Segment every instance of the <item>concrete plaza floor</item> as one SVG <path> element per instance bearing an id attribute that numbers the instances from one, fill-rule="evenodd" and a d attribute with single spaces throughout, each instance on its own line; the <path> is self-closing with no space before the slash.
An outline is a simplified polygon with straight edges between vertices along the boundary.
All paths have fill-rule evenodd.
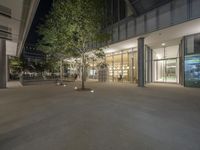
<path id="1" fill-rule="evenodd" d="M 87 87 L 94 89 L 94 93 L 87 91 L 82 92 L 73 90 L 78 83 L 69 83 L 66 87 L 53 85 L 29 86 L 25 87 L 0 90 L 0 150 L 200 150 L 200 89 L 190 88 L 185 88 L 175 85 L 149 85 L 145 88 L 139 88 L 131 84 L 122 84 L 118 83 L 111 84 L 107 83 L 105 84 L 92 82 L 87 84 Z"/>

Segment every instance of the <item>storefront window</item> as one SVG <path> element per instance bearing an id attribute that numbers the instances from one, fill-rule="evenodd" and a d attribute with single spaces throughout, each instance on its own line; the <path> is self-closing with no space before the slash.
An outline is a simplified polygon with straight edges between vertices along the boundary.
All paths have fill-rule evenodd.
<path id="1" fill-rule="evenodd" d="M 185 65 L 185 86 L 192 87 L 200 87 L 200 34 L 194 34 L 196 35 L 192 35 L 185 38 L 186 40 L 186 48 Z"/>
<path id="2" fill-rule="evenodd" d="M 186 56 L 185 59 L 185 86 L 194 87 L 200 87 L 200 55 L 188 55 L 190 56 Z"/>
<path id="3" fill-rule="evenodd" d="M 106 62 L 108 65 L 109 73 L 109 77 L 110 81 L 120 82 L 133 81 L 137 81 L 138 72 L 137 68 L 138 70 L 137 52 L 130 52 L 129 50 L 125 50 L 123 51 L 114 53 L 106 55 Z"/>

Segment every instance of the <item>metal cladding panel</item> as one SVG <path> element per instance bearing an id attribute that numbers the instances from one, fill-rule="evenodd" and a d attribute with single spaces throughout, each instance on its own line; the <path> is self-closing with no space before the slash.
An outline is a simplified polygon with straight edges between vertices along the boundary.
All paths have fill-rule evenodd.
<path id="1" fill-rule="evenodd" d="M 136 34 L 138 35 L 144 33 L 145 29 L 144 31 L 145 26 L 144 15 L 139 17 L 136 19 Z"/>
<path id="2" fill-rule="evenodd" d="M 191 0 L 191 18 L 198 18 L 200 15 L 200 10 L 199 12 L 200 4 L 200 0 Z"/>
<path id="3" fill-rule="evenodd" d="M 187 21 L 187 16 L 188 18 L 187 13 L 188 12 L 187 5 L 187 0 L 176 0 L 172 2 L 173 8 L 174 8 L 172 14 L 173 12 L 173 24 L 177 24 L 182 22 Z"/>
<path id="4" fill-rule="evenodd" d="M 171 25 L 171 20 L 172 18 L 171 17 L 170 4 L 165 4 L 167 5 L 161 6 L 158 10 L 158 15 L 159 13 L 158 18 L 159 23 L 158 21 L 159 27 L 159 29 L 161 29 L 165 27 L 167 27 Z"/>
<path id="5" fill-rule="evenodd" d="M 126 24 L 121 24 L 120 27 L 120 40 L 124 40 L 126 37 Z"/>
<path id="6" fill-rule="evenodd" d="M 113 41 L 115 41 L 113 42 L 118 41 L 118 26 L 114 26 L 116 27 L 113 27 Z"/>
<path id="7" fill-rule="evenodd" d="M 157 26 L 157 20 L 156 16 L 157 18 L 156 13 L 157 15 L 156 10 L 154 10 L 152 11 L 147 13 L 146 16 L 147 30 L 147 32 L 151 32 L 156 30 Z"/>
<path id="8" fill-rule="evenodd" d="M 134 36 L 135 34 L 135 20 L 132 20 L 128 22 L 127 27 L 127 36 L 130 37 Z"/>

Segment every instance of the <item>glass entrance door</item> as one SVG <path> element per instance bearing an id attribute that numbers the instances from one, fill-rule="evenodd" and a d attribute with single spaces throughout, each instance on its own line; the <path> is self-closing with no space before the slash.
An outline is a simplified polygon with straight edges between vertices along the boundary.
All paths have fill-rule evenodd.
<path id="1" fill-rule="evenodd" d="M 153 64 L 154 65 L 153 69 L 154 67 L 154 82 L 172 82 L 176 83 L 177 81 L 177 59 L 167 59 L 165 60 L 155 60 Z"/>
<path id="2" fill-rule="evenodd" d="M 171 59 L 169 60 L 165 60 L 165 82 L 177 82 L 177 59 Z"/>

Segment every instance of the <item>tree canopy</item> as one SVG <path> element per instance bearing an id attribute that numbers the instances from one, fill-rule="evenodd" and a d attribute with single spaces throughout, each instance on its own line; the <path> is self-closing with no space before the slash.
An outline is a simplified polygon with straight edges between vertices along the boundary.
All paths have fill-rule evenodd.
<path id="1" fill-rule="evenodd" d="M 97 51 L 102 51 L 99 49 L 92 49 L 89 45 L 93 42 L 97 43 L 98 42 L 103 42 L 109 39 L 109 35 L 102 32 L 102 27 L 104 15 L 104 9 L 103 5 L 105 0 L 54 0 L 53 2 L 52 9 L 48 15 L 47 14 L 46 20 L 44 24 L 40 26 L 38 31 L 42 38 L 39 42 L 39 48 L 43 50 L 53 57 L 59 59 L 61 58 L 81 56 L 82 58 L 82 63 L 83 73 L 84 75 L 85 59 L 84 55 L 89 52 L 94 51 L 97 53 Z"/>
<path id="2" fill-rule="evenodd" d="M 42 38 L 39 42 L 39 47 L 49 53 L 53 53 L 55 55 L 79 55 L 86 52 L 92 49 L 88 46 L 92 42 L 101 42 L 108 39 L 108 35 L 102 32 L 103 14 L 104 13 L 103 8 L 103 0 L 55 0 L 53 3 L 51 12 L 49 14 L 46 18 L 46 20 L 44 24 L 40 26 L 38 31 Z"/>

